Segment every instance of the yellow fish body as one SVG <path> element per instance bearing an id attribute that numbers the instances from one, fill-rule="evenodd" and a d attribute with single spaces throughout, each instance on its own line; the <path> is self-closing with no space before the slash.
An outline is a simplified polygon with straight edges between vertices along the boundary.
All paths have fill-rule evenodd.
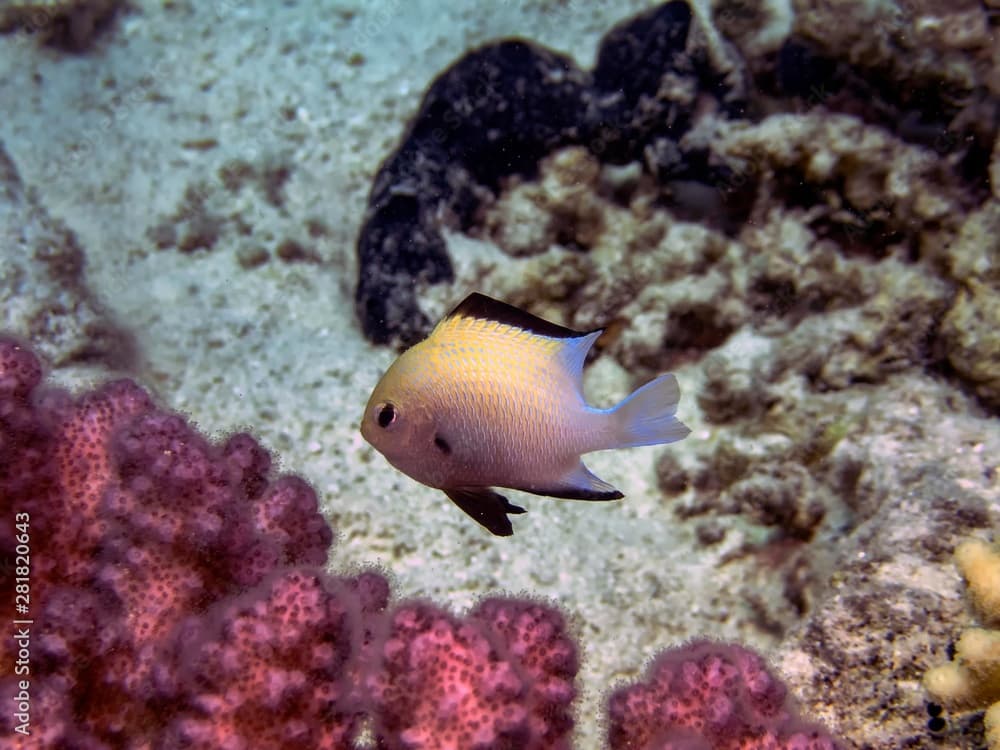
<path id="1" fill-rule="evenodd" d="M 428 486 L 441 489 L 464 511 L 497 536 L 513 533 L 508 514 L 525 512 L 489 488 L 505 487 L 542 495 L 583 500 L 621 499 L 622 493 L 590 472 L 580 458 L 590 451 L 674 442 L 691 432 L 674 416 L 680 395 L 676 378 L 668 373 L 648 382 L 614 408 L 598 409 L 587 405 L 581 388 L 585 356 L 602 331 L 582 333 L 545 321 L 517 308 L 477 293 L 470 295 L 436 326 L 427 338 L 400 355 L 378 383 L 366 407 L 361 426 L 362 435 L 399 470 Z"/>

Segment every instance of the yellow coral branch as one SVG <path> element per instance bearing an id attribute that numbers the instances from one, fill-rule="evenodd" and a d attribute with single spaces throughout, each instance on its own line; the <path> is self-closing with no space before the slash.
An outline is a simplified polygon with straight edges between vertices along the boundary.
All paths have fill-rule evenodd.
<path id="1" fill-rule="evenodd" d="M 972 539 L 964 542 L 956 549 L 955 556 L 958 567 L 968 586 L 968 595 L 985 625 L 1000 625 L 1000 552 L 981 540 Z"/>
<path id="2" fill-rule="evenodd" d="M 960 709 L 976 709 L 985 707 L 1000 700 L 1000 631 L 973 628 L 965 631 L 956 645 L 956 661 L 929 670 L 924 677 L 924 686 L 935 700 L 951 708 Z"/>
<path id="3" fill-rule="evenodd" d="M 984 721 L 988 746 L 992 750 L 1000 750 L 1000 629 L 986 628 L 969 628 L 963 634 L 956 645 L 955 661 L 928 670 L 924 677 L 924 687 L 934 700 L 952 709 L 960 710 L 987 709 Z M 1000 623 L 1000 551 L 980 540 L 969 540 L 960 544 L 955 553 L 956 563 L 967 584 L 968 595 L 984 624 L 994 626 Z"/>

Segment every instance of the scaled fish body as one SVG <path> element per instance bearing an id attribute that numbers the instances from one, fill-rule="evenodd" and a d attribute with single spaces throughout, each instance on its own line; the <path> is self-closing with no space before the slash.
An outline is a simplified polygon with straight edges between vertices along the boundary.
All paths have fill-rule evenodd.
<path id="1" fill-rule="evenodd" d="M 495 535 L 511 535 L 512 527 L 507 514 L 525 512 L 489 488 L 507 487 L 541 495 L 584 500 L 621 499 L 622 493 L 590 472 L 579 458 L 590 451 L 674 442 L 691 432 L 674 416 L 680 395 L 676 378 L 668 373 L 648 382 L 612 409 L 599 409 L 586 405 L 582 390 L 582 373 L 585 356 L 602 331 L 581 334 L 480 294 L 472 294 L 444 318 L 426 339 L 402 354 L 382 377 L 367 404 L 361 427 L 362 435 L 399 470 L 429 486 L 441 489 L 463 510 Z"/>

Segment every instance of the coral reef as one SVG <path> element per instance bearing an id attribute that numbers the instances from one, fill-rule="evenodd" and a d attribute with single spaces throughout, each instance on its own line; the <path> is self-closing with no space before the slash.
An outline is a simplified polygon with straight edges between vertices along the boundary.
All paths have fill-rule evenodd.
<path id="1" fill-rule="evenodd" d="M 389 621 L 383 648 L 383 668 L 368 681 L 378 721 L 375 733 L 390 740 L 390 747 L 427 748 L 515 747 L 530 750 L 570 748 L 568 733 L 573 724 L 570 706 L 576 694 L 573 682 L 577 669 L 576 645 L 566 636 L 566 627 L 559 613 L 533 603 L 488 598 L 461 621 L 431 605 L 418 602 L 400 605 Z"/>
<path id="2" fill-rule="evenodd" d="M 556 95 L 536 81 L 529 88 L 544 106 L 521 106 L 507 94 L 509 85 L 527 86 L 520 68 L 486 61 L 502 57 L 503 43 L 477 51 L 457 62 L 432 85 L 399 150 L 383 164 L 369 199 L 369 209 L 359 241 L 358 313 L 367 336 L 376 342 L 398 337 L 416 320 L 419 330 L 404 332 L 407 340 L 426 328 L 406 278 L 429 284 L 453 280 L 453 266 L 440 235 L 442 207 L 458 229 L 469 230 L 479 206 L 490 203 L 501 177 L 533 177 L 539 160 L 563 144 L 579 144 L 607 166 L 634 163 L 656 182 L 674 209 L 739 224 L 748 219 L 755 193 L 771 201 L 797 189 L 799 201 L 815 192 L 838 195 L 807 220 L 824 234 L 837 230 L 834 242 L 857 247 L 912 241 L 917 229 L 944 220 L 946 233 L 957 205 L 967 209 L 984 198 L 989 156 L 997 137 L 1000 112 L 982 88 L 1000 85 L 1000 62 L 987 55 L 986 11 L 972 6 L 960 20 L 943 20 L 932 8 L 905 8 L 888 26 L 913 26 L 916 37 L 927 37 L 926 29 L 967 24 L 971 37 L 943 32 L 931 54 L 897 70 L 890 69 L 885 45 L 870 40 L 879 63 L 853 50 L 846 65 L 815 48 L 816 29 L 829 27 L 828 8 L 798 8 L 795 32 L 786 38 L 777 57 L 750 45 L 742 63 L 720 47 L 714 29 L 704 28 L 701 46 L 687 37 L 693 20 L 685 4 L 675 1 L 636 17 L 606 35 L 590 77 L 545 50 L 529 47 L 521 54 L 562 69 Z M 775 114 L 761 121 L 737 119 L 748 110 L 774 111 L 776 99 L 797 112 L 805 105 L 816 114 Z M 517 160 L 502 156 L 509 139 L 528 139 Z M 868 37 L 872 27 L 834 24 L 844 33 Z M 517 256 L 530 251 L 509 235 L 504 246 Z M 951 78 L 952 100 L 939 94 L 940 77 Z M 971 47 L 986 55 L 978 66 L 965 60 Z M 649 108 L 669 127 L 650 127 Z M 890 86 L 892 75 L 913 83 L 910 87 Z M 470 91 L 494 94 L 465 104 Z M 495 142 L 478 142 L 481 132 L 496 132 Z M 726 20 L 738 15 L 721 6 L 715 14 Z M 753 95 L 747 92 L 746 74 L 757 84 Z M 513 213 L 500 223 L 515 225 L 521 216 Z M 935 72 L 944 59 L 953 63 L 943 74 Z M 584 232 L 594 224 L 577 214 Z M 803 171 L 809 189 L 794 177 Z M 929 112 L 941 121 L 921 122 Z M 774 184 L 761 191 L 760 177 Z M 387 314 L 386 306 L 399 305 L 401 310 Z M 755 145 L 740 155 L 741 143 Z M 692 110 L 702 100 L 701 117 Z"/>
<path id="3" fill-rule="evenodd" d="M 0 338 L 0 487 L 3 557 L 18 561 L 0 574 L 0 594 L 11 599 L 27 585 L 21 616 L 29 625 L 0 642 L 4 659 L 24 668 L 0 679 L 5 704 L 25 707 L 0 718 L 0 748 L 112 747 L 217 748 L 353 747 L 359 741 L 367 716 L 380 747 L 461 749 L 477 747 L 568 748 L 578 662 L 577 647 L 559 610 L 535 601 L 509 598 L 487 598 L 461 619 L 423 601 L 403 602 L 388 611 L 389 583 L 374 570 L 338 578 L 321 571 L 332 538 L 310 486 L 294 476 L 272 478 L 270 456 L 245 432 L 211 444 L 180 417 L 164 412 L 132 381 L 115 381 L 77 398 L 41 385 L 42 370 L 34 353 L 11 338 Z M 717 716 L 727 700 L 742 707 L 747 696 L 768 718 L 766 735 L 741 711 L 738 733 L 705 734 L 710 748 L 761 747 L 776 736 L 789 748 L 833 748 L 824 731 L 809 729 L 812 744 L 802 744 L 783 690 L 752 651 L 699 644 L 660 658 L 658 673 L 675 664 L 708 670 L 711 695 L 688 709 L 700 716 Z M 673 696 L 660 678 L 655 692 L 643 700 L 645 714 L 616 713 L 613 746 L 624 747 L 624 733 L 641 731 Z"/>
<path id="4" fill-rule="evenodd" d="M 942 740 L 968 747 L 980 730 L 974 720 L 929 726 L 919 676 L 950 639 L 958 604 L 945 595 L 947 549 L 960 537 L 995 524 L 1000 360 L 1000 281 L 996 265 L 1000 202 L 1000 72 L 995 13 L 980 3 L 872 5 L 842 24 L 846 3 L 722 3 L 684 13 L 675 2 L 622 24 L 639 50 L 645 26 L 671 7 L 683 56 L 628 58 L 638 80 L 620 99 L 621 109 L 672 106 L 673 126 L 652 136 L 624 127 L 610 150 L 590 128 L 589 112 L 561 145 L 465 189 L 440 186 L 399 193 L 422 221 L 417 249 L 433 246 L 439 275 L 409 271 L 380 247 L 402 248 L 409 223 L 380 210 L 397 181 L 392 170 L 404 154 L 420 153 L 418 176 L 472 169 L 428 147 L 417 124 L 436 111 L 425 106 L 375 181 L 359 245 L 358 313 L 365 335 L 375 342 L 410 338 L 431 318 L 474 288 L 580 330 L 606 329 L 594 352 L 626 385 L 670 369 L 696 397 L 695 440 L 682 452 L 661 456 L 656 468 L 665 503 L 726 573 L 762 631 L 782 640 L 783 667 L 809 707 L 860 747 L 929 747 Z M 617 29 L 605 37 L 591 81 L 603 80 L 613 62 Z M 376 287 L 408 311 L 383 316 Z M 845 683 L 870 685 L 862 695 L 829 692 Z M 469 57 L 452 66 L 445 75 L 469 75 Z M 500 149 L 480 161 L 507 165 Z M 415 282 L 402 296 L 393 294 L 407 276 Z"/>
<path id="5" fill-rule="evenodd" d="M 797 169 L 802 159 L 814 158 L 831 170 L 817 180 L 845 183 L 855 200 L 866 205 L 875 191 L 866 181 L 901 187 L 885 211 L 883 228 L 853 227 L 852 211 L 841 212 L 832 193 L 829 206 L 768 208 L 784 178 L 762 174 L 760 217 L 733 238 L 721 229 L 686 222 L 656 206 L 658 192 L 639 176 L 626 183 L 581 147 L 566 148 L 541 161 L 538 181 L 513 181 L 483 216 L 480 237 L 494 241 L 503 254 L 490 251 L 455 286 L 476 277 L 480 288 L 581 329 L 607 328 L 597 347 L 639 378 L 697 360 L 694 389 L 703 419 L 717 430 L 684 455 L 662 455 L 658 467 L 660 483 L 681 518 L 698 518 L 700 538 L 720 542 L 725 535 L 719 515 L 739 515 L 752 527 L 723 553 L 727 561 L 748 555 L 778 564 L 778 574 L 747 580 L 745 597 L 769 603 L 760 621 L 769 632 L 785 632 L 821 595 L 833 561 L 827 544 L 834 529 L 849 528 L 871 510 L 857 508 L 854 489 L 868 457 L 851 463 L 842 459 L 861 434 L 878 434 L 870 405 L 881 387 L 893 393 L 901 375 L 932 368 L 964 388 L 973 385 L 949 364 L 950 351 L 941 330 L 961 280 L 941 276 L 947 262 L 936 249 L 924 263 L 911 260 L 902 227 L 928 226 L 936 243 L 947 213 L 961 216 L 964 196 L 959 186 L 919 177 L 937 168 L 919 151 L 841 116 L 805 116 L 734 130 L 715 147 L 735 160 L 774 161 L 766 170 Z M 950 224 L 957 235 L 970 238 L 946 251 L 957 269 L 974 263 L 970 244 L 992 241 L 982 217 Z M 874 253 L 861 233 L 892 231 L 896 243 Z M 846 165 L 860 154 L 868 165 L 864 179 Z M 980 349 L 968 361 L 988 362 Z"/>
<path id="6" fill-rule="evenodd" d="M 483 216 L 484 232 L 517 259 L 521 274 L 486 272 L 483 285 L 510 299 L 549 311 L 555 308 L 569 325 L 584 329 L 607 326 L 613 335 L 600 343 L 629 370 L 665 370 L 715 349 L 705 368 L 712 380 L 698 398 L 707 417 L 720 424 L 774 405 L 772 384 L 798 370 L 817 388 L 843 390 L 855 382 L 883 382 L 891 373 L 942 361 L 959 347 L 937 332 L 953 305 L 966 303 L 932 265 L 911 263 L 908 238 L 892 227 L 940 226 L 951 213 L 961 214 L 962 192 L 924 178 L 934 167 L 916 151 L 893 143 L 877 130 L 863 131 L 849 119 L 780 116 L 718 139 L 716 148 L 736 165 L 769 160 L 768 170 L 798 169 L 805 156 L 827 164 L 817 181 L 845 181 L 854 200 L 874 210 L 873 195 L 882 195 L 892 208 L 877 227 L 872 218 L 855 227 L 855 211 L 822 205 L 780 212 L 767 207 L 784 178 L 762 177 L 760 216 L 734 239 L 717 229 L 693 226 L 655 208 L 657 189 L 639 180 L 623 207 L 608 185 L 610 178 L 582 148 L 569 149 L 542 161 L 539 182 L 513 184 Z M 754 364 L 721 348 L 733 333 L 747 326 L 763 337 Z M 871 141 L 867 173 L 858 183 L 836 173 L 866 149 L 865 140 Z M 978 359 L 961 369 L 988 383 L 990 358 Z M 982 221 L 970 227 L 953 226 L 954 235 L 975 233 L 977 242 L 989 241 Z M 752 383 L 754 404 L 733 390 L 737 382 Z M 878 185 L 905 185 L 907 193 L 889 197 Z M 876 176 L 877 155 L 888 153 L 883 172 Z M 827 154 L 807 144 L 830 144 Z M 933 186 L 912 195 L 911 185 Z M 986 310 L 979 314 L 984 326 L 992 319 Z"/>
<path id="7" fill-rule="evenodd" d="M 75 399 L 60 391 L 38 388 L 41 371 L 33 354 L 12 340 L 0 341 L 0 443 L 3 447 L 0 480 L 4 525 L 21 518 L 26 528 L 1 535 L 5 559 L 15 559 L 14 540 L 24 534 L 31 558 L 21 557 L 29 569 L 31 636 L 30 682 L 41 745 L 26 737 L 24 747 L 53 747 L 65 743 L 139 743 L 165 730 L 166 706 L 195 708 L 202 682 L 189 672 L 200 645 L 222 617 L 229 627 L 236 627 L 247 608 L 263 609 L 280 594 L 303 600 L 309 596 L 302 579 L 265 583 L 275 570 L 299 571 L 300 577 L 324 562 L 333 535 L 318 511 L 314 492 L 294 476 L 269 480 L 270 457 L 248 434 L 235 434 L 220 445 L 210 444 L 179 417 L 157 410 L 148 395 L 131 381 L 116 381 Z M 284 662 L 285 652 L 273 651 L 271 661 L 258 667 L 262 679 L 293 673 Z M 320 657 L 326 637 L 319 628 L 305 633 L 296 648 L 315 648 L 314 658 Z M 14 568 L 4 568 L 0 591 L 12 601 L 15 585 Z M 209 606 L 240 595 L 246 597 L 226 616 Z M 10 674 L 4 681 L 4 695 L 14 692 L 18 679 Z M 312 705 L 314 724 L 325 714 L 326 705 Z M 272 607 L 271 629 L 278 627 L 282 610 Z M 3 643 L 5 660 L 15 647 L 8 634 Z M 309 715 L 286 716 L 291 723 L 309 721 Z M 18 738 L 4 715 L 10 743 Z M 305 618 L 312 611 L 293 606 L 292 612 Z M 212 674 L 219 682 L 232 675 L 222 670 Z M 243 712 L 254 704 L 249 687 Z M 284 627 L 285 637 L 295 641 L 293 629 Z"/>
<path id="8" fill-rule="evenodd" d="M 961 543 L 955 550 L 955 559 L 960 572 L 967 584 L 968 595 L 984 627 L 966 629 L 955 646 L 955 657 L 953 661 L 930 669 L 924 676 L 923 685 L 934 700 L 953 710 L 986 709 L 984 720 L 987 744 L 993 750 L 1000 748 L 1000 629 L 1000 561 L 1000 551 L 979 539 L 971 539 Z"/>
<path id="9" fill-rule="evenodd" d="M 998 277 L 997 2 L 703 2 L 657 9 L 605 36 L 618 6 L 528 0 L 470 6 L 427 20 L 420 3 L 363 3 L 331 9 L 314 4 L 146 3 L 98 53 L 67 59 L 16 31 L 2 44 L 4 139 L 31 190 L 1 190 L 4 321 L 59 366 L 53 378 L 74 378 L 62 365 L 112 364 L 121 348 L 90 288 L 140 333 L 153 370 L 143 376 L 206 425 L 252 425 L 321 485 L 325 512 L 345 537 L 333 550 L 338 566 L 377 558 L 397 576 L 393 589 L 466 608 L 496 586 L 541 592 L 584 614 L 576 735 L 585 747 L 597 747 L 598 686 L 635 677 L 647 645 L 709 632 L 778 652 L 782 676 L 804 707 L 858 749 L 956 750 L 982 746 L 983 715 L 928 707 L 920 679 L 931 665 L 944 663 L 968 620 L 950 559 L 957 540 L 998 528 Z M 474 288 L 568 324 L 607 327 L 586 378 L 595 403 L 610 403 L 650 370 L 677 368 L 696 438 L 671 458 L 642 450 L 614 468 L 629 485 L 630 502 L 612 517 L 551 504 L 546 521 L 512 546 L 487 545 L 422 509 L 428 497 L 380 468 L 358 444 L 352 414 L 390 353 L 368 347 L 350 321 L 357 270 L 371 272 L 369 330 L 403 340 Z M 175 744 L 212 741 L 211 726 L 242 727 L 245 715 L 321 710 L 299 687 L 304 655 L 317 643 L 315 682 L 349 704 L 360 694 L 340 689 L 353 664 L 303 630 L 270 662 L 262 647 L 278 596 L 317 596 L 330 606 L 302 609 L 355 644 L 383 639 L 391 621 L 358 600 L 364 586 L 298 566 L 199 600 L 180 694 L 160 693 L 152 733 Z M 109 669 L 100 649 L 123 642 L 126 655 L 151 644 L 118 627 L 130 576 L 149 585 L 125 560 L 118 576 L 83 587 L 61 583 L 46 608 L 51 624 L 33 680 L 33 707 L 65 745 L 83 746 L 92 729 L 77 722 L 99 713 L 137 704 L 121 687 L 90 689 Z M 122 517 L 93 532 L 68 515 L 49 524 L 76 544 L 99 543 L 98 563 L 117 559 L 153 522 Z M 376 164 L 387 155 L 363 233 L 374 256 L 360 270 L 348 257 Z M 57 630 L 85 671 L 59 683 Z M 90 582 L 91 561 L 32 539 Z M 145 622 L 174 612 L 166 590 L 152 586 Z M 562 136 L 544 127 L 564 122 L 546 101 L 580 114 L 578 91 L 587 110 Z M 394 143 L 431 79 L 437 85 L 404 142 Z M 501 638 L 485 631 L 469 640 L 491 644 L 494 665 L 507 659 Z M 376 745 L 376 715 L 366 708 L 359 745 Z M 143 538 L 135 558 L 184 549 Z M 559 54 L 529 42 L 483 43 L 499 34 L 528 34 Z M 246 683 L 226 666 L 255 649 Z M 287 734 L 301 745 L 332 740 L 298 727 Z M 214 705 L 245 689 L 246 710 Z M 40 400 L 59 422 L 72 403 Z M 182 569 L 164 579 L 183 603 Z M 457 633 L 467 620 L 434 609 Z M 601 87 L 589 61 L 600 47 Z M 446 266 L 454 281 L 432 282 Z"/>
<path id="10" fill-rule="evenodd" d="M 356 595 L 319 573 L 293 570 L 276 574 L 257 589 L 221 603 L 208 613 L 199 627 L 186 629 L 184 635 L 192 640 L 184 645 L 185 680 L 190 683 L 188 705 L 178 710 L 162 734 L 164 747 L 211 749 L 231 746 L 237 742 L 246 747 L 291 747 L 348 748 L 357 730 L 355 711 L 360 699 L 353 691 L 349 661 L 357 658 L 359 616 L 376 612 L 386 605 L 384 581 L 380 582 L 381 600 L 365 612 Z"/>
<path id="11" fill-rule="evenodd" d="M 737 645 L 705 641 L 698 641 L 662 653 L 649 665 L 646 681 L 616 690 L 610 697 L 609 747 L 613 750 L 632 748 L 711 748 L 717 750 L 833 750 L 839 746 L 824 728 L 800 721 L 783 685 L 769 671 L 759 655 Z"/>
<path id="12" fill-rule="evenodd" d="M 462 57 L 432 83 L 400 147 L 382 164 L 372 186 L 365 220 L 358 239 L 359 278 L 356 311 L 366 336 L 377 343 L 392 340 L 412 341 L 428 331 L 429 320 L 418 307 L 413 283 L 430 284 L 451 281 L 455 273 L 441 233 L 440 215 L 446 214 L 454 227 L 469 228 L 480 205 L 496 190 L 503 176 L 534 173 L 539 159 L 562 146 L 581 143 L 613 164 L 641 158 L 646 148 L 660 151 L 659 167 L 663 174 L 683 175 L 687 168 L 670 147 L 690 125 L 693 102 L 702 88 L 720 101 L 718 106 L 738 106 L 733 86 L 723 84 L 724 73 L 713 70 L 704 54 L 684 56 L 692 15 L 687 3 L 678 0 L 651 10 L 619 25 L 603 38 L 593 72 L 582 72 L 569 58 L 521 40 L 489 44 Z"/>
<path id="13" fill-rule="evenodd" d="M 969 540 L 956 547 L 955 558 L 959 569 L 967 584 L 969 597 L 979 614 L 987 624 L 1000 623 L 1000 551 L 979 540 Z"/>

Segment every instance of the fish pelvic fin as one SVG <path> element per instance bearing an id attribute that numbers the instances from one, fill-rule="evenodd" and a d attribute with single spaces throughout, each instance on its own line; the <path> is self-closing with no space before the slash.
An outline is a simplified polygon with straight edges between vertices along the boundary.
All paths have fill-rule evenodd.
<path id="1" fill-rule="evenodd" d="M 672 374 L 664 374 L 647 383 L 636 390 L 611 411 L 612 418 L 617 421 L 616 439 L 610 449 L 671 443 L 685 438 L 692 431 L 675 416 L 680 396 L 680 390 L 676 377 Z"/>
<path id="2" fill-rule="evenodd" d="M 481 487 L 472 488 L 450 488 L 444 490 L 445 494 L 463 511 L 474 520 L 496 536 L 512 536 L 513 528 L 508 515 L 526 513 L 525 509 L 512 504 L 503 496 L 489 488 Z"/>

